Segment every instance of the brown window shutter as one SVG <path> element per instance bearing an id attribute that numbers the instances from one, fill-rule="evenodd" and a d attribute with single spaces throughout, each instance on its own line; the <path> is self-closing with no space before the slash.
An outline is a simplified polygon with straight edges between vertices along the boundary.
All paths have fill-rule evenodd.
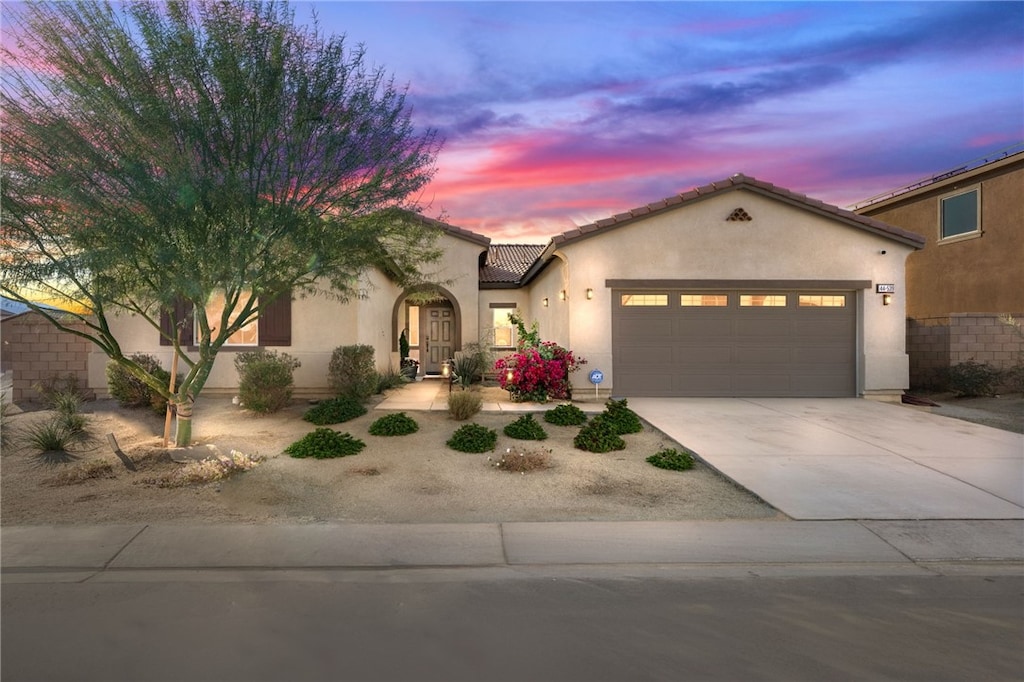
<path id="1" fill-rule="evenodd" d="M 291 346 L 291 293 L 285 293 L 272 302 L 261 314 L 258 320 L 259 329 L 258 333 L 260 346 Z"/>
<path id="2" fill-rule="evenodd" d="M 194 324 L 193 307 L 191 302 L 183 299 L 177 299 L 174 304 L 173 311 L 173 321 L 166 309 L 161 311 L 160 322 L 161 335 L 159 345 L 166 346 L 172 345 L 169 337 L 173 332 L 174 322 L 182 322 L 180 329 L 179 344 L 187 346 L 194 345 Z"/>

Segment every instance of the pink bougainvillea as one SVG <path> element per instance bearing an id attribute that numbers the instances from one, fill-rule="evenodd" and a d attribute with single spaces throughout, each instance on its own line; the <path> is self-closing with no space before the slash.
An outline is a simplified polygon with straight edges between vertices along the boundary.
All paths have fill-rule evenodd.
<path id="1" fill-rule="evenodd" d="M 521 348 L 518 352 L 508 357 L 497 360 L 495 366 L 502 388 L 509 391 L 514 400 L 544 402 L 550 399 L 567 399 L 571 397 L 570 373 L 577 370 L 587 362 L 583 359 L 575 357 L 572 352 L 552 342 L 544 342 L 535 346 Z"/>

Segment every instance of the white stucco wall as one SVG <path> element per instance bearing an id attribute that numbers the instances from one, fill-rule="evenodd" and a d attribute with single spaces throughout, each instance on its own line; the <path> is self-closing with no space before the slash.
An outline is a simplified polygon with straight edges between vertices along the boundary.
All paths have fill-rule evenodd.
<path id="1" fill-rule="evenodd" d="M 905 260 L 913 248 L 749 191 L 739 190 L 718 195 L 584 239 L 561 245 L 569 263 L 567 288 L 571 301 L 568 335 L 560 341 L 589 360 L 588 369 L 599 368 L 605 372 L 605 384 L 614 388 L 614 368 L 611 362 L 611 290 L 604 285 L 608 279 L 699 279 L 870 280 L 873 287 L 857 298 L 862 303 L 858 315 L 859 391 L 866 394 L 899 391 L 908 386 L 908 362 L 905 350 Z M 897 287 L 892 306 L 882 306 L 881 296 L 874 293 L 874 283 L 893 283 Z M 749 222 L 726 222 L 726 217 L 739 206 L 754 218 Z M 587 387 L 585 372 L 574 376 L 576 387 Z M 587 301 L 583 293 L 589 287 L 594 289 L 594 300 Z"/>

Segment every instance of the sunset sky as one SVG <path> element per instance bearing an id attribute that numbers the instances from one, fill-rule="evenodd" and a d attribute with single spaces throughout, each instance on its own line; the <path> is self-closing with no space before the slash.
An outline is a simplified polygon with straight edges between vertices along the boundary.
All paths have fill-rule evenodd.
<path id="1" fill-rule="evenodd" d="M 543 242 L 556 233 L 740 172 L 842 206 L 952 168 L 1024 140 L 1024 2 L 839 3 L 539 2 L 319 2 L 295 4 L 297 21 L 308 21 L 314 8 L 324 28 L 365 45 L 369 59 L 407 85 L 416 124 L 438 128 L 445 140 L 436 176 L 423 198 L 426 214 L 504 242 Z"/>

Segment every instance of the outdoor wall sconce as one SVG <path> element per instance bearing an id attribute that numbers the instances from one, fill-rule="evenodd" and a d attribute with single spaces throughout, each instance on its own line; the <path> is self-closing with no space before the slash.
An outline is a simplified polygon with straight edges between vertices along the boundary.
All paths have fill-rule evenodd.
<path id="1" fill-rule="evenodd" d="M 892 301 L 892 294 L 883 294 L 882 298 L 883 306 L 887 306 L 891 305 Z"/>
<path id="2" fill-rule="evenodd" d="M 594 296 L 594 292 L 593 288 L 587 288 L 586 291 L 586 299 L 588 300 L 592 300 Z"/>
<path id="3" fill-rule="evenodd" d="M 559 300 L 564 301 L 566 300 L 566 292 L 564 289 L 559 291 Z"/>
<path id="4" fill-rule="evenodd" d="M 542 303 L 543 307 L 548 307 L 549 305 L 549 299 L 546 297 L 542 299 Z"/>

